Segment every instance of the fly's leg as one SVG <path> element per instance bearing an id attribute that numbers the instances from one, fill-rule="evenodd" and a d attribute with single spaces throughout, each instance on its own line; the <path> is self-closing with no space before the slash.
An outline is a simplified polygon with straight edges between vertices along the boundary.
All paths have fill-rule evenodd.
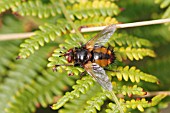
<path id="1" fill-rule="evenodd" d="M 80 75 L 80 79 L 82 79 L 82 78 L 86 73 L 86 71 L 82 72 Z"/>

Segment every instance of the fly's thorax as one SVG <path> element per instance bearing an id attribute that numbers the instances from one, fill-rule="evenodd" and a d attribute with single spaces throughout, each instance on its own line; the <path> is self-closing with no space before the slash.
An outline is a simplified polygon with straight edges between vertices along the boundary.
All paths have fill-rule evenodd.
<path id="1" fill-rule="evenodd" d="M 74 57 L 74 65 L 77 66 L 82 66 L 86 63 L 91 60 L 92 55 L 91 54 L 87 49 L 83 48 L 75 48 Z"/>

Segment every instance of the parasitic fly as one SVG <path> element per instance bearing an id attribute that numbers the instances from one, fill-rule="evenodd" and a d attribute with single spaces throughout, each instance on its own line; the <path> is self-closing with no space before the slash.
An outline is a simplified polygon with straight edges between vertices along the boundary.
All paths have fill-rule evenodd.
<path id="1" fill-rule="evenodd" d="M 112 49 L 109 47 L 104 47 L 104 45 L 109 39 L 112 36 L 116 29 L 116 25 L 110 25 L 100 32 L 95 36 L 91 39 L 85 44 L 78 48 L 78 47 L 73 48 L 68 50 L 67 52 L 60 56 L 65 56 L 65 57 L 68 62 L 68 64 L 55 65 L 55 70 L 57 66 L 79 66 L 85 69 L 87 73 L 91 75 L 103 88 L 107 90 L 112 91 L 112 85 L 110 80 L 105 71 L 103 67 L 105 67 L 109 65 L 110 64 L 114 63 L 115 59 L 115 55 L 113 49 Z"/>

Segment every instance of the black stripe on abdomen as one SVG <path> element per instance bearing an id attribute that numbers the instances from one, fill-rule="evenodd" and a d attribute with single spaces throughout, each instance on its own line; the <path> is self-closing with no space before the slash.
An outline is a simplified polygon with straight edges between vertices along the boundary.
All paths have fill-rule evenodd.
<path id="1" fill-rule="evenodd" d="M 110 59 L 110 55 L 106 54 L 105 54 L 101 52 L 97 53 L 99 52 L 94 52 L 92 56 L 93 56 L 93 60 L 99 60 L 106 59 Z"/>

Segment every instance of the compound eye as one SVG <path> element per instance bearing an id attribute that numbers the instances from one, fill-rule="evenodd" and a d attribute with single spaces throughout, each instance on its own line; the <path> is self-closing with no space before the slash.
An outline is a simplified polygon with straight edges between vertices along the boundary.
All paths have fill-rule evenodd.
<path id="1" fill-rule="evenodd" d="M 71 53 L 73 52 L 73 49 L 69 49 L 68 52 Z"/>
<path id="2" fill-rule="evenodd" d="M 67 61 L 70 63 L 73 61 L 73 49 L 69 49 L 65 55 Z"/>
<path id="3" fill-rule="evenodd" d="M 66 56 L 67 61 L 70 63 L 71 63 L 72 59 L 72 57 L 70 56 Z"/>

